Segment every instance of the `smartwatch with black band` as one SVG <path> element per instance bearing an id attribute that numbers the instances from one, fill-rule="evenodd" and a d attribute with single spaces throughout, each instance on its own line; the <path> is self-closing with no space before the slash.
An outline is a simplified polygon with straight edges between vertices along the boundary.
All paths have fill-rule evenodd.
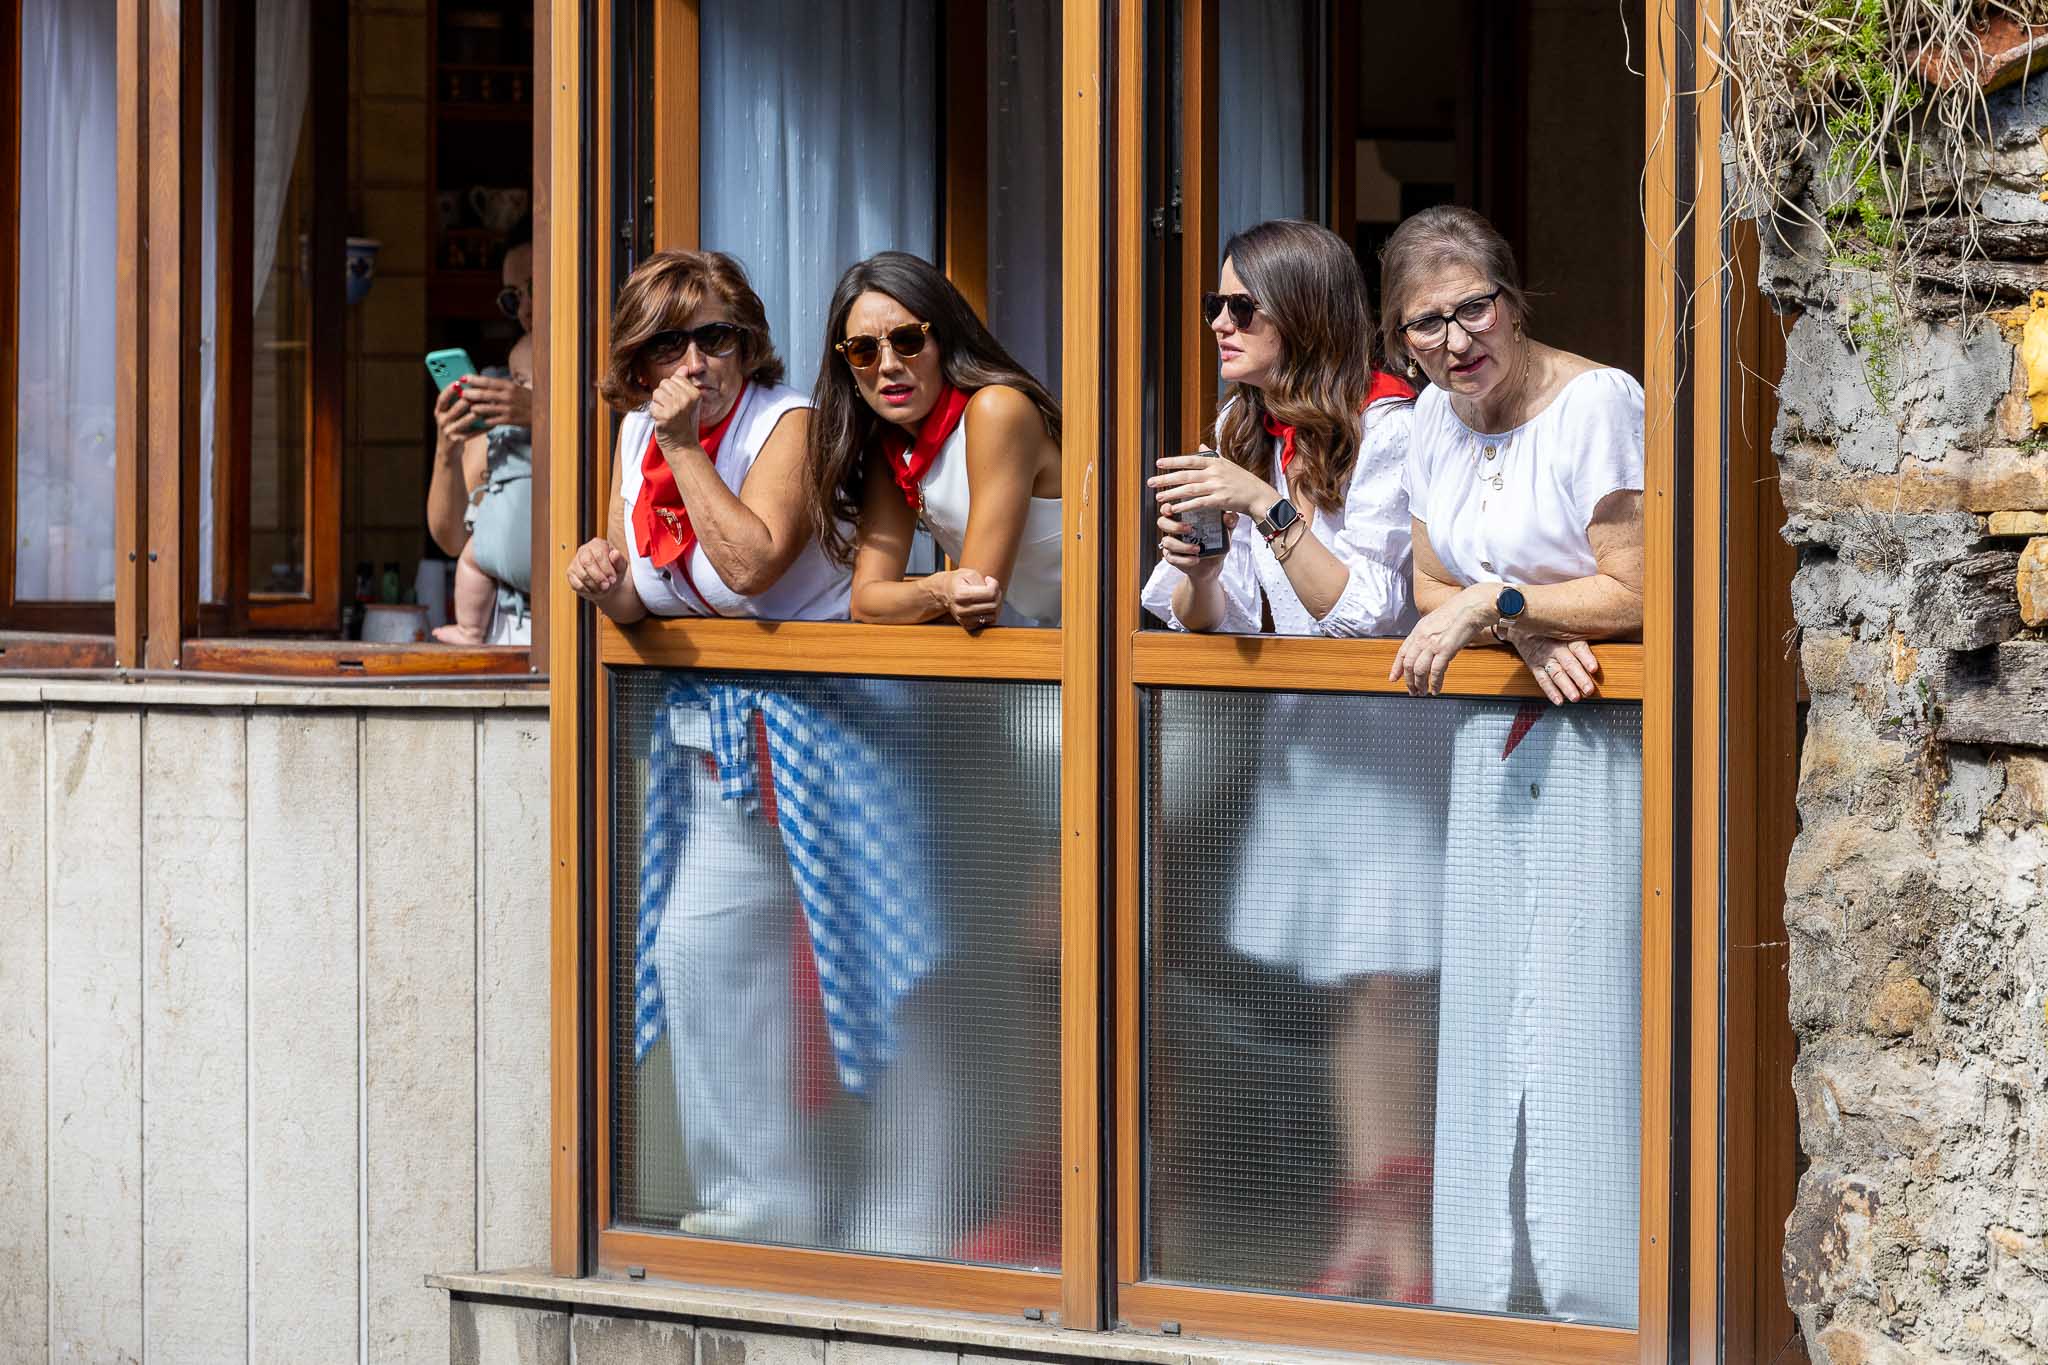
<path id="1" fill-rule="evenodd" d="M 1284 497 L 1273 504 L 1266 515 L 1255 519 L 1255 527 L 1269 543 L 1290 528 L 1299 518 L 1298 510 Z"/>

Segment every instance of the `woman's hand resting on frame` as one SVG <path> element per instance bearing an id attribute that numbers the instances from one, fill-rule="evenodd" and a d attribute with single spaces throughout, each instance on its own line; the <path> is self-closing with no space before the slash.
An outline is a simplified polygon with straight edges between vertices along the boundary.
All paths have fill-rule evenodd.
<path id="1" fill-rule="evenodd" d="M 1569 641 L 1546 637 L 1526 637 L 1510 632 L 1512 643 L 1536 678 L 1539 685 L 1552 703 L 1563 704 L 1588 698 L 1597 690 L 1598 662 L 1590 646 L 1583 641 Z"/>

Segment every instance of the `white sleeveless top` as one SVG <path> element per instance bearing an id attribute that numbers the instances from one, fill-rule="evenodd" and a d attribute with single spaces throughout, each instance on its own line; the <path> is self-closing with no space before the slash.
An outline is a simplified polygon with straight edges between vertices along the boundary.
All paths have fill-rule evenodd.
<path id="1" fill-rule="evenodd" d="M 1062 515 L 1060 498 L 1030 498 L 1023 532 L 997 623 L 1002 626 L 1052 627 L 1060 624 L 1061 606 Z M 967 423 L 963 420 L 946 440 L 920 485 L 923 523 L 946 556 L 957 564 L 961 557 L 968 521 L 970 496 L 966 449 Z"/>
<path id="2" fill-rule="evenodd" d="M 837 620 L 849 616 L 850 570 L 834 565 L 814 540 L 806 545 L 778 582 L 751 598 L 732 592 L 723 582 L 700 544 L 689 555 L 687 577 L 680 562 L 660 570 L 640 553 L 632 527 L 632 511 L 643 487 L 642 460 L 652 432 L 652 419 L 644 407 L 627 415 L 620 426 L 617 448 L 621 462 L 621 487 L 631 571 L 636 591 L 649 613 L 662 616 L 720 616 L 783 620 Z M 738 495 L 749 470 L 782 418 L 791 411 L 810 406 L 808 398 L 791 387 L 748 384 L 716 457 L 715 469 L 726 486 Z"/>

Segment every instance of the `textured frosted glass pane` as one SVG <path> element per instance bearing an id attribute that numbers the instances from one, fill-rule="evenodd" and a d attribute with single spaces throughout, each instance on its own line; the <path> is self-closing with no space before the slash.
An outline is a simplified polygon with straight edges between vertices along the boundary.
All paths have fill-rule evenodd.
<path id="1" fill-rule="evenodd" d="M 1158 689 L 1145 694 L 1147 1267 L 1155 1278 L 1219 1286 L 1408 1302 L 1630 1325 L 1636 1314 L 1640 905 L 1640 707 Z"/>
<path id="2" fill-rule="evenodd" d="M 1055 686 L 620 670 L 612 673 L 612 961 L 614 1202 L 621 1224 L 743 1240 L 1033 1267 L 1058 1263 L 1058 690 Z"/>

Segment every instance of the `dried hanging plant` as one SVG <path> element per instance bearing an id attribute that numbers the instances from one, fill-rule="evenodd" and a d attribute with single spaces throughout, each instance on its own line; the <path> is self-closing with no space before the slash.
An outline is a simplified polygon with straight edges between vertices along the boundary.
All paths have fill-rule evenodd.
<path id="1" fill-rule="evenodd" d="M 1976 211 L 1968 184 L 1972 155 L 1988 135 L 1981 25 L 1999 15 L 2023 24 L 2048 22 L 2048 0 L 1732 0 L 1720 60 L 1735 88 L 1730 127 L 1737 180 L 1730 210 L 1749 216 L 1778 215 L 1817 234 L 1831 269 L 1879 275 L 1902 301 L 1910 292 L 1929 229 L 1940 225 L 1944 250 L 1956 253 L 1960 220 L 1962 255 L 1974 254 Z"/>

